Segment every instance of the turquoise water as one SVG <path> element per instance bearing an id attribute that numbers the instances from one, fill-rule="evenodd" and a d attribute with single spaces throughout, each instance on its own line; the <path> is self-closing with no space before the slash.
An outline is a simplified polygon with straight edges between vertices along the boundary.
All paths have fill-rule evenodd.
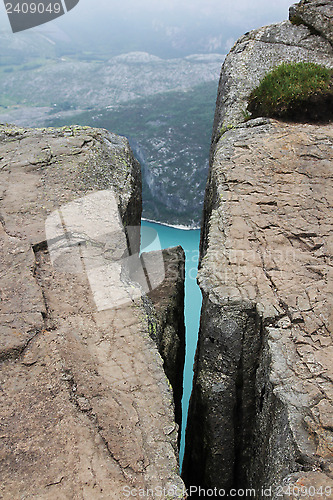
<path id="1" fill-rule="evenodd" d="M 184 452 L 186 423 L 188 408 L 192 387 L 194 358 L 198 335 L 202 297 L 201 292 L 197 284 L 196 279 L 198 265 L 200 230 L 186 230 L 174 228 L 166 225 L 142 220 L 142 242 L 141 247 L 143 251 L 151 251 L 181 245 L 185 252 L 186 259 L 185 272 L 185 317 L 186 339 L 186 351 L 184 375 L 184 389 L 182 403 L 182 428 L 180 450 L 180 464 L 182 464 Z M 150 241 L 151 234 L 145 232 L 144 228 L 149 228 L 155 230 L 159 236 L 154 241 Z"/>

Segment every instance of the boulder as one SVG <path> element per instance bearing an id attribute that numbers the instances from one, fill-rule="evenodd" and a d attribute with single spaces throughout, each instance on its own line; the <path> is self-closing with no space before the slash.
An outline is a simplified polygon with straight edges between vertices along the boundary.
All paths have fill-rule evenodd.
<path id="1" fill-rule="evenodd" d="M 292 23 L 297 24 L 303 24 L 308 27 L 314 32 L 325 38 L 333 45 L 333 5 L 331 0 L 301 0 L 300 2 L 291 6 L 289 10 L 289 18 Z"/>
<path id="2" fill-rule="evenodd" d="M 227 56 L 222 67 L 219 86 L 213 129 L 212 144 L 212 153 L 220 136 L 228 129 L 249 118 L 247 111 L 248 98 L 252 90 L 257 87 L 264 76 L 273 68 L 284 62 L 311 62 L 333 68 L 333 47 L 326 39 L 314 33 L 307 27 L 303 25 L 296 26 L 289 21 L 285 21 L 280 23 L 267 26 L 251 31 L 240 38 L 235 44 Z"/>

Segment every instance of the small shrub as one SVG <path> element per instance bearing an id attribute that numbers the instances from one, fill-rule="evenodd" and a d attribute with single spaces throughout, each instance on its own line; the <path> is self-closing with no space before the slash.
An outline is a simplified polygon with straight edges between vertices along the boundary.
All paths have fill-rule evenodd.
<path id="1" fill-rule="evenodd" d="M 248 109 L 246 109 L 242 111 L 244 122 L 245 122 L 249 121 L 252 117 L 252 116 Z"/>
<path id="2" fill-rule="evenodd" d="M 252 113 L 252 118 L 262 116 L 287 118 L 296 121 L 330 121 L 333 117 L 333 70 L 317 64 L 299 62 L 301 63 L 284 63 L 274 69 L 265 76 L 257 88 L 253 90 L 249 98 L 248 111 Z"/>

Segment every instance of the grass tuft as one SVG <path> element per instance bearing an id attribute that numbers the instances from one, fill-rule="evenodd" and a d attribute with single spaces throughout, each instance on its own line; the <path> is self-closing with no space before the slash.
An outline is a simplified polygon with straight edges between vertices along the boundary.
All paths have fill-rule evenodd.
<path id="1" fill-rule="evenodd" d="M 301 62 L 299 63 L 284 63 L 274 69 L 265 76 L 257 88 L 252 91 L 249 98 L 248 109 L 252 114 L 252 118 L 262 116 L 282 118 L 290 119 L 296 121 L 330 121 L 333 117 L 333 70 L 317 64 Z"/>

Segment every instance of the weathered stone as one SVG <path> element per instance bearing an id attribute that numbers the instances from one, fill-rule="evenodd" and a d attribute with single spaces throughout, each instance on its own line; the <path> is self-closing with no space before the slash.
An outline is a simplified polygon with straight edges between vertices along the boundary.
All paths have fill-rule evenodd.
<path id="1" fill-rule="evenodd" d="M 14 127 L 0 127 L 1 231 L 1 376 L 1 496 L 6 499 L 28 497 L 41 498 L 122 498 L 126 489 L 153 488 L 153 497 L 160 498 L 157 488 L 165 488 L 172 498 L 183 498 L 183 484 L 178 474 L 177 449 L 177 427 L 174 421 L 172 394 L 163 370 L 161 358 L 149 334 L 149 324 L 142 306 L 138 286 L 127 282 L 121 266 L 112 262 L 112 256 L 128 258 L 127 239 L 135 252 L 139 246 L 138 233 L 125 233 L 123 225 L 139 226 L 141 211 L 140 171 L 125 139 L 101 130 L 73 127 L 58 129 L 27 130 Z M 47 238 L 49 227 L 59 232 Z M 82 243 L 71 245 L 77 236 Z"/>
<path id="2" fill-rule="evenodd" d="M 178 425 L 181 426 L 182 414 L 181 404 L 183 392 L 183 374 L 185 359 L 185 333 L 184 308 L 185 255 L 183 249 L 179 246 L 177 247 L 163 250 L 163 257 L 165 269 L 165 278 L 159 286 L 153 289 L 148 293 L 148 297 L 145 301 L 145 306 L 148 316 L 150 335 L 155 342 L 162 357 L 164 370 L 173 389 L 174 400 L 175 404 L 175 419 Z M 159 265 L 154 265 L 154 261 L 158 255 L 156 252 L 150 252 L 142 255 L 144 262 L 149 261 L 149 268 L 153 270 L 150 274 L 150 278 L 154 279 L 154 270 L 156 274 L 160 273 Z"/>
<path id="3" fill-rule="evenodd" d="M 217 144 L 206 189 L 199 282 L 204 297 L 195 368 L 194 391 L 191 399 L 184 465 L 184 477 L 187 483 L 210 487 L 251 487 L 257 489 L 257 498 L 265 498 L 261 488 L 272 488 L 272 498 L 279 498 L 279 487 L 288 485 L 291 476 L 310 487 L 313 473 L 314 485 L 331 487 L 333 438 L 331 417 L 333 400 L 332 349 L 333 270 L 331 245 L 333 192 L 332 181 L 333 125 L 288 124 L 268 119 L 257 119 L 238 126 L 224 134 Z"/>
<path id="4" fill-rule="evenodd" d="M 327 40 L 318 35 L 312 33 L 310 29 L 303 25 L 297 26 L 288 21 L 279 23 L 253 30 L 239 39 L 228 54 L 222 67 L 218 92 L 217 104 L 214 121 L 212 143 L 212 153 L 216 143 L 223 132 L 239 123 L 244 121 L 247 116 L 246 112 L 249 96 L 252 90 L 257 87 L 264 76 L 273 68 L 284 62 L 298 62 L 302 61 L 320 64 L 333 68 L 333 47 Z"/>
<path id="5" fill-rule="evenodd" d="M 307 26 L 311 29 L 325 38 L 333 45 L 333 5 L 331 0 L 302 0 L 297 4 L 292 5 L 289 10 L 289 17 L 290 21 L 296 24 L 303 24 Z"/>

